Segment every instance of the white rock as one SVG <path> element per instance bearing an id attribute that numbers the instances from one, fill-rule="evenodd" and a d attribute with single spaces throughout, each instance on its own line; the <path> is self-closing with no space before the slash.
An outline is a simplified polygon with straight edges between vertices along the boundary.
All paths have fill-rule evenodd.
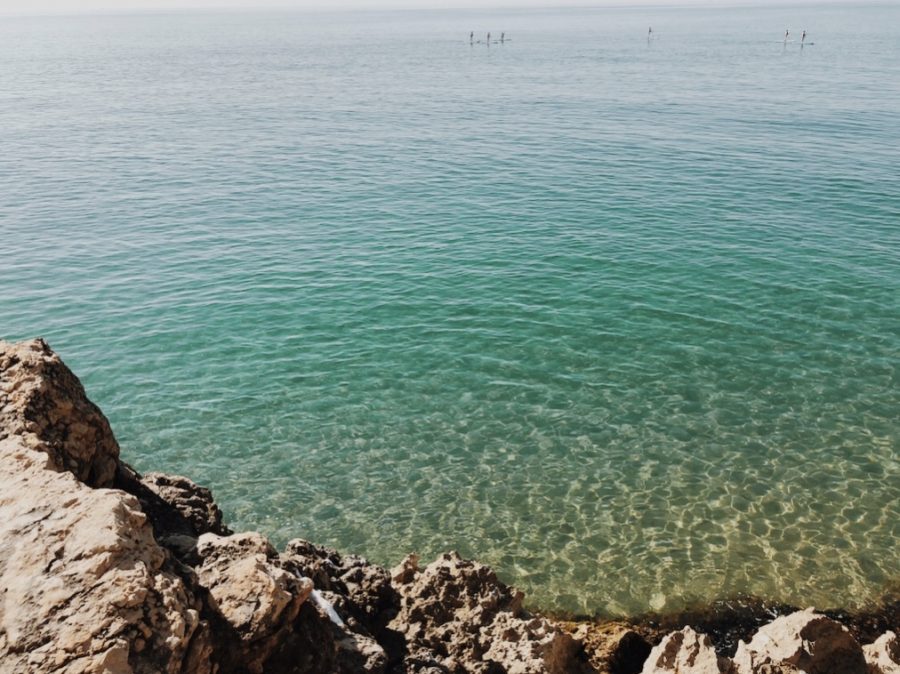
<path id="1" fill-rule="evenodd" d="M 730 671 L 730 662 L 717 656 L 714 648 L 707 635 L 699 634 L 688 626 L 666 636 L 661 643 L 652 649 L 643 667 L 642 674 L 721 674 Z"/>
<path id="2" fill-rule="evenodd" d="M 863 647 L 864 656 L 869 669 L 870 674 L 900 674 L 900 639 L 894 631 L 888 631 L 873 643 Z"/>

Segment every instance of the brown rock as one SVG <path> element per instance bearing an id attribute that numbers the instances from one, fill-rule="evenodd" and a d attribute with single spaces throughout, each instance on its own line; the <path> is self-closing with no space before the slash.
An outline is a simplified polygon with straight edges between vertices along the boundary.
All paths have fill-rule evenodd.
<path id="1" fill-rule="evenodd" d="M 322 619 L 328 622 L 337 648 L 337 660 L 336 671 L 345 674 L 367 673 L 382 674 L 388 667 L 389 657 L 382 643 L 391 636 L 386 629 L 387 622 L 395 614 L 398 599 L 390 583 L 389 575 L 385 569 L 369 562 L 365 558 L 353 555 L 343 556 L 329 548 L 315 545 L 305 540 L 296 539 L 289 542 L 281 556 L 282 565 L 296 574 L 310 577 L 315 585 L 313 600 L 317 605 Z M 394 659 L 402 659 L 402 653 L 397 652 Z"/>
<path id="2" fill-rule="evenodd" d="M 392 587 L 389 573 L 382 567 L 372 564 L 362 557 L 354 555 L 342 555 L 329 548 L 315 545 L 302 539 L 294 539 L 288 543 L 281 557 L 283 566 L 296 574 L 312 579 L 316 589 L 332 595 L 329 599 L 354 632 L 378 636 L 385 628 L 389 620 L 396 614 L 399 604 L 399 597 Z"/>
<path id="3" fill-rule="evenodd" d="M 220 654 L 218 658 L 223 672 L 245 672 L 275 674 L 282 672 L 320 674 L 335 671 L 336 647 L 326 619 L 314 611 L 302 611 L 313 588 L 312 581 L 283 568 L 282 562 L 266 538 L 256 533 L 246 533 L 223 537 L 208 533 L 200 537 L 196 550 L 202 562 L 197 568 L 198 584 L 208 592 L 206 604 L 212 617 L 213 635 Z M 309 670 L 297 663 L 306 662 Z"/>
<path id="4" fill-rule="evenodd" d="M 741 642 L 734 657 L 737 674 L 759 674 L 764 666 L 768 666 L 773 674 L 779 670 L 771 668 L 789 666 L 807 674 L 866 674 L 867 668 L 862 649 L 849 632 L 841 624 L 815 612 L 811 608 L 781 617 L 759 629 L 750 642 Z"/>
<path id="5" fill-rule="evenodd" d="M 264 537 L 255 533 L 245 533 L 224 537 L 213 534 L 205 534 L 199 538 L 197 550 L 202 561 L 197 571 L 200 584 L 208 591 L 211 598 L 210 605 L 245 641 L 255 641 L 275 633 L 282 625 L 293 621 L 312 589 L 312 583 L 309 579 L 297 577 L 278 566 L 276 552 Z"/>
<path id="6" fill-rule="evenodd" d="M 94 487 L 112 486 L 118 461 L 119 448 L 105 416 L 86 396 L 83 386 L 69 369 L 42 339 L 14 344 L 0 341 L 0 439 L 17 436 L 24 445 L 46 453 L 50 459 L 47 467 L 59 471 L 68 470 L 84 483 Z"/>
<path id="7" fill-rule="evenodd" d="M 515 673 L 519 674 L 546 673 L 572 674 L 581 670 L 583 665 L 576 659 L 580 648 L 571 636 L 544 619 L 529 616 L 521 609 L 523 595 L 502 583 L 491 569 L 476 562 L 461 559 L 456 553 L 448 553 L 421 570 L 412 573 L 409 563 L 403 573 L 394 574 L 398 582 L 394 585 L 400 596 L 400 610 L 389 626 L 404 635 L 409 655 L 404 672 L 439 671 L 478 674 Z"/>
<path id="8" fill-rule="evenodd" d="M 383 648 L 376 642 L 374 638 L 347 630 L 340 630 L 340 636 L 336 639 L 337 651 L 337 665 L 336 669 L 339 674 L 384 674 L 387 667 L 387 657 Z"/>
<path id="9" fill-rule="evenodd" d="M 480 629 L 480 640 L 485 650 L 481 658 L 487 661 L 501 664 L 508 674 L 535 674 L 572 672 L 580 646 L 575 640 L 548 621 L 540 617 L 522 618 L 516 617 L 510 612 L 500 611 L 491 622 Z"/>
<path id="10" fill-rule="evenodd" d="M 651 645 L 646 639 L 625 624 L 614 622 L 605 623 L 563 623 L 563 628 L 570 632 L 575 639 L 582 644 L 589 663 L 598 674 L 639 674 L 651 651 Z"/>
<path id="11" fill-rule="evenodd" d="M 209 489 L 198 485 L 186 477 L 154 472 L 143 474 L 140 481 L 163 501 L 172 507 L 191 528 L 197 537 L 205 533 L 212 533 L 222 536 L 227 536 L 233 533 L 223 522 L 222 512 L 216 504 Z"/>
<path id="12" fill-rule="evenodd" d="M 880 637 L 873 643 L 863 647 L 864 656 L 869 670 L 869 674 L 900 674 L 900 639 L 895 632 L 889 631 Z"/>
<path id="13" fill-rule="evenodd" d="M 407 584 L 412 582 L 415 578 L 419 570 L 419 556 L 415 554 L 409 554 L 396 566 L 391 569 L 390 573 L 392 582 L 399 584 Z"/>
<path id="14" fill-rule="evenodd" d="M 209 663 L 196 660 L 195 655 L 208 650 L 199 615 L 199 607 L 179 577 L 167 570 L 165 552 L 155 543 L 150 525 L 134 497 L 114 490 L 88 488 L 69 473 L 49 470 L 55 458 L 24 443 L 17 437 L 0 441 L 0 541 L 0 587 L 4 588 L 0 610 L 0 669 L 6 674 L 25 672 L 64 672 L 174 673 L 183 671 L 184 662 L 193 662 L 190 672 L 209 673 Z"/>
<path id="15" fill-rule="evenodd" d="M 661 643 L 652 649 L 642 669 L 642 674 L 725 674 L 731 671 L 731 662 L 718 657 L 708 635 L 698 634 L 690 626 L 666 636 Z"/>

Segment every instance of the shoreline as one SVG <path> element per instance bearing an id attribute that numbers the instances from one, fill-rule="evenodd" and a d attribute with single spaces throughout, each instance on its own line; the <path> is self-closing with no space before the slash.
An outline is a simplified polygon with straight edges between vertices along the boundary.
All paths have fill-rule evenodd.
<path id="1" fill-rule="evenodd" d="M 0 535 L 17 543 L 0 551 L 0 574 L 7 608 L 0 615 L 0 671 L 149 672 L 204 674 L 251 672 L 313 674 L 508 674 L 691 673 L 834 672 L 838 674 L 896 674 L 900 667 L 900 585 L 890 587 L 871 608 L 815 611 L 749 597 L 719 600 L 671 613 L 646 613 L 620 620 L 547 612 L 523 605 L 525 595 L 501 581 L 491 568 L 448 552 L 426 566 L 411 554 L 391 570 L 301 539 L 292 539 L 279 552 L 260 533 L 233 533 L 208 490 L 181 476 L 137 472 L 119 458 L 119 446 L 103 413 L 88 399 L 78 379 L 42 339 L 15 344 L 0 343 L 0 478 L 7 487 L 0 496 Z M 761 669 L 779 663 L 812 669 Z M 785 654 L 770 644 L 791 643 Z"/>
<path id="2" fill-rule="evenodd" d="M 758 629 L 778 617 L 801 611 L 806 607 L 767 600 L 763 598 L 740 595 L 735 597 L 696 603 L 682 610 L 669 612 L 650 611 L 620 618 L 576 614 L 554 611 L 544 611 L 536 606 L 530 607 L 537 613 L 562 624 L 574 626 L 585 624 L 601 626 L 623 626 L 636 632 L 652 643 L 657 643 L 667 634 L 689 626 L 709 636 L 719 656 L 733 657 L 740 640 L 748 641 Z M 871 643 L 886 631 L 895 630 L 900 626 L 900 585 L 887 587 L 880 598 L 856 609 L 838 608 L 816 609 L 820 613 L 845 626 L 860 643 Z"/>

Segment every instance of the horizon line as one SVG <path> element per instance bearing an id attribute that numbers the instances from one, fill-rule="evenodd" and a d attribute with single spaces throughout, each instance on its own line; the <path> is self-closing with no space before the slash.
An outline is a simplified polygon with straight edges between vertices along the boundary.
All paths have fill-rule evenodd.
<path id="1" fill-rule="evenodd" d="M 208 4 L 178 5 L 169 6 L 167 0 L 160 4 L 151 0 L 138 0 L 135 6 L 123 8 L 120 3 L 73 7 L 40 7 L 35 9 L 32 2 L 28 8 L 4 8 L 0 2 L 0 16 L 11 17 L 141 15 L 213 13 L 303 13 L 329 14 L 344 13 L 418 12 L 468 11 L 473 12 L 514 11 L 554 11 L 604 9 L 734 9 L 764 7 L 779 7 L 787 9 L 812 5 L 848 5 L 853 7 L 887 5 L 893 4 L 892 0 L 864 0 L 860 2 L 849 0 L 746 0 L 637 0 L 589 0 L 585 2 L 555 6 L 537 2 L 533 4 L 519 0 L 511 0 L 504 4 L 495 4 L 486 7 L 471 0 L 463 0 L 462 4 L 420 7 L 408 0 L 381 7 L 374 7 L 352 0 L 351 4 L 336 7 L 328 3 L 300 6 L 288 0 L 272 0 L 266 4 L 247 4 L 245 0 L 215 0 Z"/>

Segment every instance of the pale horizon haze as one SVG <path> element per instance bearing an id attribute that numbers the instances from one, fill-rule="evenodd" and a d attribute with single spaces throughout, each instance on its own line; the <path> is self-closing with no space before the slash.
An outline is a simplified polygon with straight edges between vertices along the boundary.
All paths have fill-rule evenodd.
<path id="1" fill-rule="evenodd" d="M 664 7 L 681 6 L 763 6 L 828 5 L 838 3 L 842 0 L 556 0 L 452 0 L 188 0 L 0 0 L 0 15 L 71 14 L 106 12 L 136 12 L 214 10 L 237 10 L 242 11 L 265 10 L 314 11 L 343 10 L 471 9 L 534 9 L 538 8 L 660 6 Z"/>

